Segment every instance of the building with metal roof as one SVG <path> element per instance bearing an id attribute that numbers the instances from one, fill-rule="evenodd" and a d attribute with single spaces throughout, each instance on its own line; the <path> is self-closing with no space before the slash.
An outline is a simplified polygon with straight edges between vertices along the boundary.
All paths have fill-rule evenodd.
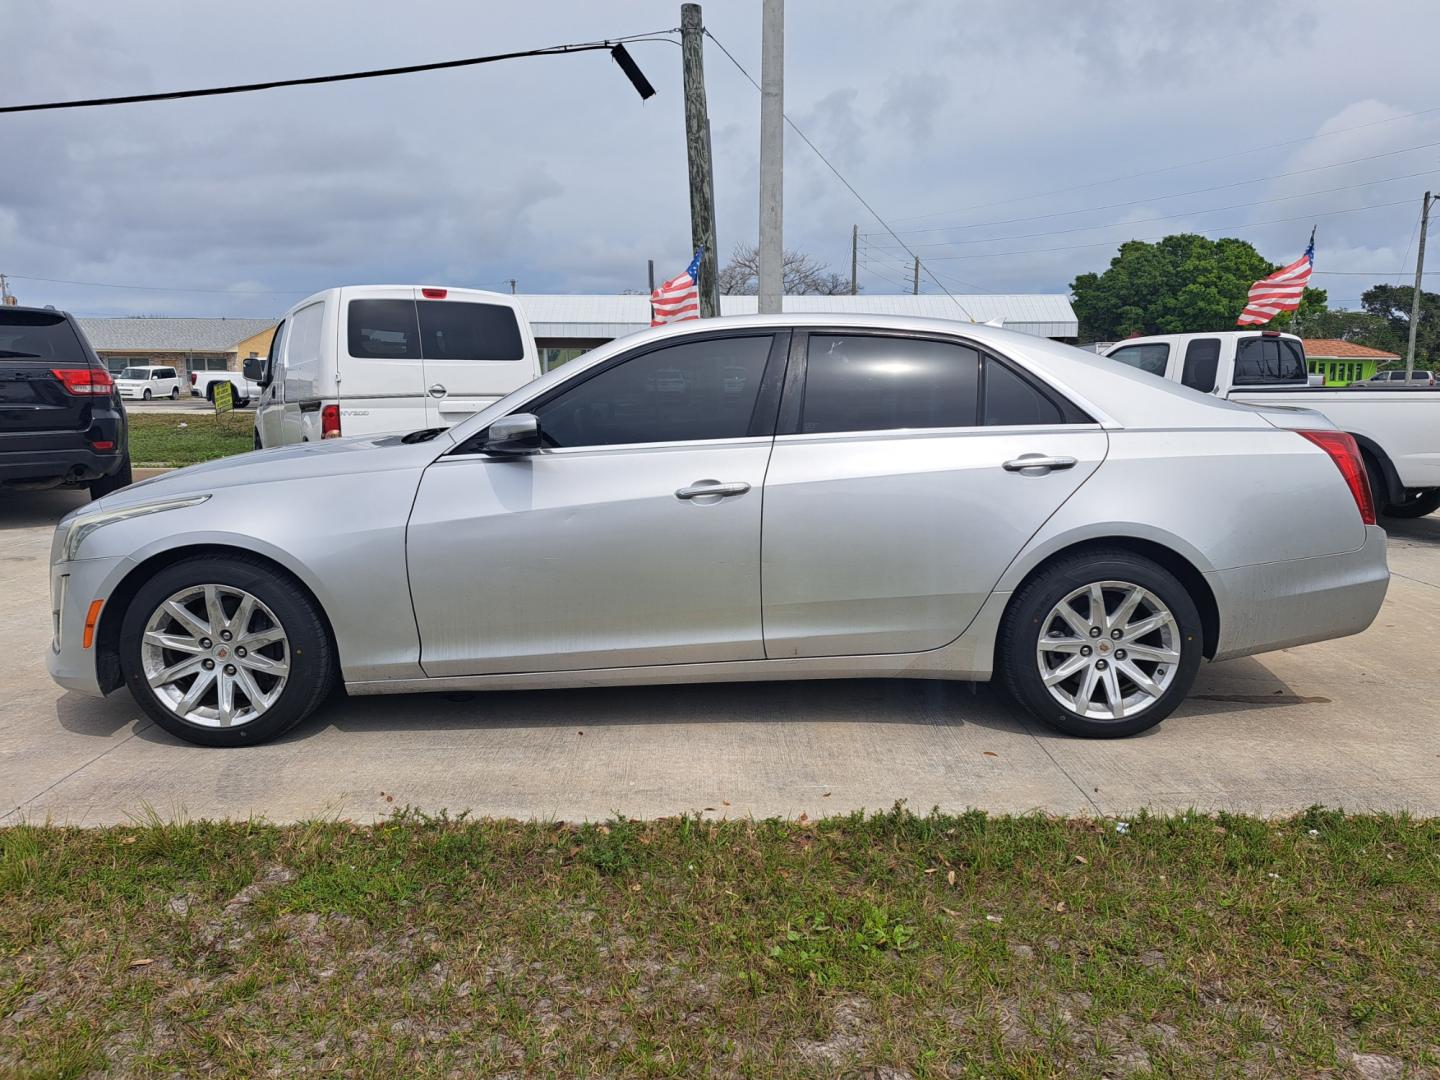
<path id="1" fill-rule="evenodd" d="M 184 379 L 191 371 L 212 370 L 239 370 L 246 357 L 266 354 L 278 320 L 235 318 L 130 318 L 81 318 L 77 320 L 98 354 L 114 373 L 128 366 L 167 365 L 182 369 Z"/>

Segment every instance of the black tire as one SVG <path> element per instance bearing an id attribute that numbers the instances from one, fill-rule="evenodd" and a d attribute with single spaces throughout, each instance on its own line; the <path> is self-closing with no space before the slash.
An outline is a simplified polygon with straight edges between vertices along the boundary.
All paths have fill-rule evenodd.
<path id="1" fill-rule="evenodd" d="M 255 431 L 253 436 L 254 446 L 254 450 L 261 450 L 263 447 L 258 430 Z"/>
<path id="2" fill-rule="evenodd" d="M 92 500 L 96 500 L 127 486 L 133 483 L 132 464 L 128 452 L 116 473 L 96 479 L 89 484 L 89 492 Z"/>
<path id="3" fill-rule="evenodd" d="M 120 661 L 124 680 L 138 704 L 161 728 L 187 742 L 214 747 L 257 745 L 279 737 L 313 712 L 335 684 L 336 662 L 328 631 L 316 604 L 294 578 L 259 559 L 238 554 L 229 556 L 197 556 L 166 567 L 141 586 L 125 611 L 120 633 Z M 284 687 L 273 704 L 253 720 L 231 727 L 208 727 L 187 720 L 173 712 L 150 686 L 143 668 L 142 641 L 146 625 L 154 612 L 169 598 L 188 587 L 210 583 L 245 590 L 271 610 L 287 637 L 289 669 Z"/>
<path id="4" fill-rule="evenodd" d="M 143 392 L 142 396 L 144 400 L 151 400 L 153 395 L 150 389 L 146 388 Z"/>
<path id="5" fill-rule="evenodd" d="M 1084 552 L 1055 561 L 1026 583 L 1013 599 L 1002 621 L 997 652 L 997 677 L 1010 695 L 1034 717 L 1068 734 L 1099 739 L 1133 735 L 1157 725 L 1183 701 L 1193 683 L 1202 657 L 1203 633 L 1198 610 L 1187 590 L 1171 573 L 1153 561 L 1119 549 Z M 1169 610 L 1177 625 L 1180 657 L 1169 686 L 1140 712 L 1117 720 L 1090 718 L 1058 701 L 1045 686 L 1036 653 L 1040 635 L 1045 634 L 1051 613 L 1068 595 L 1091 584 L 1109 581 L 1125 582 L 1148 590 Z"/>
<path id="6" fill-rule="evenodd" d="M 1440 489 L 1428 489 L 1406 499 L 1400 503 L 1387 503 L 1383 506 L 1382 514 L 1393 517 L 1410 519 L 1422 517 L 1432 513 L 1440 508 Z"/>
<path id="7" fill-rule="evenodd" d="M 178 400 L 180 396 L 180 391 L 178 385 L 172 389 L 170 396 L 171 400 Z"/>

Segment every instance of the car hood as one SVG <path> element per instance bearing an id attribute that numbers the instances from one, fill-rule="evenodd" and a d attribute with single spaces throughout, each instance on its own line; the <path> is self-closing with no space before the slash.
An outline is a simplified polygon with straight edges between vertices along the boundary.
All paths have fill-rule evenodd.
<path id="1" fill-rule="evenodd" d="M 172 497 L 238 486 L 258 486 L 303 478 L 409 469 L 420 471 L 455 444 L 448 432 L 441 432 L 431 440 L 406 444 L 400 435 L 379 437 L 359 436 L 250 452 L 178 469 L 127 487 L 95 503 L 107 510 Z"/>

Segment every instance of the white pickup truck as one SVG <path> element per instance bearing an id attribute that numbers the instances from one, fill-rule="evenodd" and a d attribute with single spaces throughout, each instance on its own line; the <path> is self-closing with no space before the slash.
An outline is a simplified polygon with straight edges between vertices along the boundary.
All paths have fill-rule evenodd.
<path id="1" fill-rule="evenodd" d="M 1311 386 L 1301 339 L 1275 331 L 1227 331 L 1149 336 L 1129 339 L 1109 347 L 1103 355 L 1195 389 L 1244 404 L 1314 409 L 1355 438 L 1363 454 L 1378 510 L 1395 517 L 1419 517 L 1440 509 L 1440 390 L 1415 387 L 1360 391 L 1352 388 Z"/>
<path id="2" fill-rule="evenodd" d="M 237 407 L 248 405 L 252 399 L 257 399 L 262 391 L 262 387 L 256 382 L 246 378 L 242 373 L 237 371 L 219 370 L 215 371 L 191 371 L 190 376 L 190 391 L 193 396 L 200 396 L 210 401 L 214 400 L 215 386 L 227 382 L 231 385 L 232 403 Z"/>

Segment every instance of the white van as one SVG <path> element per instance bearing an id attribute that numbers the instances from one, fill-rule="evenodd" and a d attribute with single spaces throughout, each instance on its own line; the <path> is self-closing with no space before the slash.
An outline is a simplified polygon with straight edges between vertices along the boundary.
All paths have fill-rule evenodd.
<path id="1" fill-rule="evenodd" d="M 452 426 L 540 375 L 538 355 L 528 322 L 513 296 L 475 290 L 412 285 L 339 287 L 313 295 L 292 308 L 277 327 L 268 358 L 246 360 L 245 374 L 263 386 L 255 416 L 255 446 L 264 448 L 349 435 L 393 433 Z"/>
<path id="2" fill-rule="evenodd" d="M 180 395 L 180 381 L 176 367 L 170 366 L 127 366 L 113 379 L 121 398 L 149 400 L 161 398 L 178 399 Z"/>

